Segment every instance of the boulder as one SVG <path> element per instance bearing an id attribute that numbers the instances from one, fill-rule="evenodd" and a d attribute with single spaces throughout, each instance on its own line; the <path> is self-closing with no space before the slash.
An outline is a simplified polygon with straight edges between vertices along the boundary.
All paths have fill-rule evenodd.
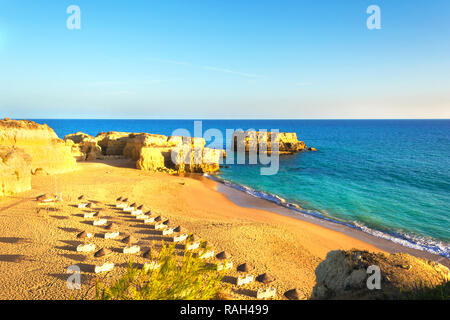
<path id="1" fill-rule="evenodd" d="M 328 252 L 325 260 L 320 263 L 316 269 L 316 284 L 313 290 L 312 299 L 400 299 L 408 296 L 404 296 L 428 288 L 433 288 L 449 281 L 450 277 L 449 269 L 441 264 L 402 253 L 390 254 L 353 250 L 346 251 L 342 250 Z M 368 268 L 372 266 L 380 269 L 380 289 L 374 288 L 370 289 L 367 284 L 370 277 L 376 272 Z"/>
<path id="2" fill-rule="evenodd" d="M 22 149 L 8 146 L 0 146 L 0 196 L 8 196 L 19 192 L 23 192 L 31 189 L 31 167 L 32 161 L 31 156 Z"/>
<path id="3" fill-rule="evenodd" d="M 70 146 L 72 154 L 78 161 L 83 161 L 87 160 L 88 161 L 97 159 L 102 156 L 102 148 L 98 145 L 97 140 L 93 137 L 87 134 L 80 132 L 76 132 L 78 133 L 66 135 L 64 139 L 66 141 L 66 145 Z"/>
<path id="4" fill-rule="evenodd" d="M 32 121 L 22 120 L 0 120 L 0 145 L 3 146 L 17 147 L 22 149 L 31 156 L 32 161 L 31 166 L 33 172 L 38 171 L 50 174 L 61 173 L 74 170 L 76 167 L 76 162 L 71 153 L 71 148 L 63 140 L 59 139 L 55 132 L 45 124 L 44 125 L 38 124 Z"/>
<path id="5" fill-rule="evenodd" d="M 252 131 L 242 132 L 244 131 L 238 131 L 233 133 L 232 138 L 232 150 L 236 151 L 241 150 L 248 152 L 252 151 L 257 152 L 265 152 L 269 153 L 273 152 L 277 152 L 275 143 L 278 143 L 278 153 L 283 154 L 289 154 L 307 150 L 307 146 L 304 142 L 297 139 L 296 133 L 284 133 Z"/>

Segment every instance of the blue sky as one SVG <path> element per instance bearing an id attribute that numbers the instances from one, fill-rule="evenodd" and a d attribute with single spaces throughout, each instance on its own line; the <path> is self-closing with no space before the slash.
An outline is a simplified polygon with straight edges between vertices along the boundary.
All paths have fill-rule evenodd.
<path id="1" fill-rule="evenodd" d="M 0 115 L 16 118 L 450 118 L 450 0 L 345 1 L 323 0 L 295 1 L 277 0 L 168 1 L 39 0 L 0 0 Z M 81 30 L 66 29 L 67 7 L 74 4 L 81 8 Z M 367 30 L 367 6 L 377 4 L 381 10 L 381 30 Z"/>

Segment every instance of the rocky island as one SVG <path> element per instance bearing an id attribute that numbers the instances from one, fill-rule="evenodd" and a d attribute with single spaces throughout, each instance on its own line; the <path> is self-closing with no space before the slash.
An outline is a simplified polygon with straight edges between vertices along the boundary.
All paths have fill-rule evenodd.
<path id="1" fill-rule="evenodd" d="M 253 150 L 257 152 L 265 152 L 270 153 L 275 151 L 277 149 L 278 154 L 292 154 L 294 153 L 308 150 L 315 151 L 315 148 L 308 148 L 303 141 L 298 140 L 296 133 L 282 132 L 251 131 L 250 131 L 237 131 L 233 133 L 232 140 L 232 149 L 235 151 L 242 151 L 249 152 Z"/>

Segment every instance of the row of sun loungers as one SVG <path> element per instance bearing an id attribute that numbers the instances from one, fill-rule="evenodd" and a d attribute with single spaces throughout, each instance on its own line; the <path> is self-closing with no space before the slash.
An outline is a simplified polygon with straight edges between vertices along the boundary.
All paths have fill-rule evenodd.
<path id="1" fill-rule="evenodd" d="M 151 211 L 147 210 L 144 205 L 128 204 L 128 198 L 119 197 L 116 201 L 115 208 L 129 214 L 145 225 L 153 225 L 154 230 L 159 230 L 163 236 L 172 236 L 171 239 L 174 243 L 181 243 L 186 242 L 184 247 L 186 251 L 198 251 L 193 254 L 201 259 L 207 259 L 216 258 L 224 261 L 217 264 L 217 271 L 224 271 L 233 269 L 233 263 L 230 256 L 227 252 L 223 251 L 216 255 L 213 249 L 201 248 L 201 241 L 197 240 L 194 236 L 189 236 L 181 226 L 173 227 L 169 227 L 169 220 L 159 216 L 152 216 Z M 117 225 L 112 222 L 108 224 L 108 219 L 99 217 L 102 210 L 93 208 L 92 202 L 85 202 L 85 196 L 80 196 L 77 208 L 88 208 L 94 210 L 83 214 L 84 219 L 96 219 L 91 222 L 95 226 L 103 226 L 107 230 L 117 229 Z M 249 264 L 245 263 L 237 266 L 237 271 L 246 273 L 236 278 L 236 286 L 242 286 L 254 282 L 255 278 L 253 274 L 249 273 L 255 269 Z M 137 254 L 141 252 L 140 246 L 136 244 L 139 241 L 130 235 L 121 240 L 127 245 L 122 249 L 122 254 Z M 267 299 L 276 297 L 276 288 L 269 287 L 265 289 L 259 289 L 256 294 L 257 299 Z M 108 272 L 114 270 L 114 263 L 106 262 L 101 265 L 96 265 L 93 272 L 97 273 Z M 79 252 L 87 253 L 96 251 L 96 244 L 89 243 L 78 245 L 76 249 Z M 256 280 L 265 284 L 272 283 L 275 279 L 266 273 L 256 277 Z M 156 270 L 162 265 L 156 261 L 152 261 L 143 265 L 144 271 Z M 112 253 L 111 249 L 103 248 L 93 254 L 97 258 L 106 257 Z M 116 230 L 104 233 L 104 239 L 117 239 L 121 234 Z M 92 238 L 92 234 L 84 231 L 76 236 L 80 239 L 87 239 Z M 148 249 L 142 256 L 146 258 L 151 258 L 151 253 Z"/>

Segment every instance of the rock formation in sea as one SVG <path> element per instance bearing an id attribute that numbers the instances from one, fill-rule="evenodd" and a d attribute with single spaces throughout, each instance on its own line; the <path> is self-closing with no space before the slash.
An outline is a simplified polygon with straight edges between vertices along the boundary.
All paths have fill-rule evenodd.
<path id="1" fill-rule="evenodd" d="M 0 121 L 0 146 L 4 146 L 20 148 L 31 157 L 31 169 L 32 173 L 44 173 L 51 174 L 62 173 L 76 169 L 76 162 L 71 153 L 70 149 L 63 140 L 59 139 L 55 132 L 45 124 L 43 125 L 31 121 L 23 120 L 15 120 L 5 119 Z"/>
<path id="2" fill-rule="evenodd" d="M 328 252 L 325 260 L 320 263 L 316 269 L 316 284 L 313 290 L 313 299 L 395 299 L 413 297 L 450 281 L 450 274 L 448 268 L 436 262 L 414 257 L 405 253 L 390 254 L 386 253 L 373 253 L 365 251 L 349 250 L 350 251 L 337 250 Z M 379 268 L 380 282 L 380 288 L 376 289 L 376 269 Z M 372 285 L 370 290 L 367 284 L 368 282 Z"/>
<path id="3" fill-rule="evenodd" d="M 232 149 L 235 151 L 242 151 L 249 152 L 253 150 L 259 152 L 268 152 L 266 153 L 276 152 L 276 141 L 278 144 L 278 152 L 281 154 L 290 154 L 302 151 L 309 150 L 304 142 L 297 139 L 296 133 L 279 132 L 247 131 L 237 131 L 233 133 L 232 140 Z"/>
<path id="4" fill-rule="evenodd" d="M 206 141 L 202 138 L 197 138 L 177 136 L 167 136 L 156 134 L 143 133 L 105 132 L 99 133 L 95 138 L 83 133 L 79 132 L 65 137 L 66 142 L 71 144 L 73 155 L 79 160 L 90 160 L 95 158 L 99 159 L 117 156 L 122 156 L 136 161 L 136 167 L 141 170 L 152 171 L 163 171 L 173 173 L 197 173 L 214 172 L 219 170 L 220 159 L 225 155 L 224 150 L 205 148 Z"/>
<path id="5" fill-rule="evenodd" d="M 32 161 L 31 156 L 22 149 L 11 146 L 4 146 L 0 145 L 0 196 L 8 196 L 19 192 L 23 192 L 31 189 L 31 165 Z"/>

